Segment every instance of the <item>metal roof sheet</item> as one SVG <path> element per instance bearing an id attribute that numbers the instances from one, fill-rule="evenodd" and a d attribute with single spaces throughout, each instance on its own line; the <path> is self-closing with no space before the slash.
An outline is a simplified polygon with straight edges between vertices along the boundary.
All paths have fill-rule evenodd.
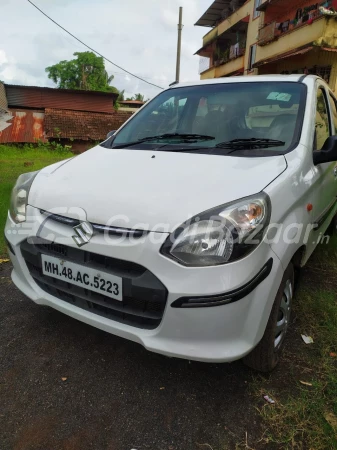
<path id="1" fill-rule="evenodd" d="M 44 113 L 40 110 L 26 110 L 9 108 L 10 113 L 14 116 L 10 122 L 9 120 L 10 126 L 0 132 L 0 143 L 9 143 L 13 142 L 20 143 L 36 143 L 38 140 L 45 141 L 44 130 Z"/>
<path id="2" fill-rule="evenodd" d="M 21 88 L 31 90 L 51 91 L 53 92 L 57 91 L 59 92 L 70 93 L 74 93 L 80 95 L 96 95 L 109 96 L 113 98 L 117 98 L 119 94 L 111 92 L 93 91 L 88 90 L 66 89 L 62 89 L 49 87 L 35 86 L 20 85 L 4 83 L 5 86 L 16 88 L 14 87 Z"/>
<path id="3" fill-rule="evenodd" d="M 201 17 L 195 24 L 197 26 L 214 27 L 219 20 L 229 17 L 236 12 L 234 11 L 239 8 L 244 4 L 246 0 L 215 0 L 211 5 Z M 226 12 L 226 17 L 222 15 L 225 10 Z"/>
<path id="4" fill-rule="evenodd" d="M 92 91 L 61 89 L 35 87 L 31 86 L 24 86 L 10 85 L 6 84 L 5 87 L 9 107 L 18 108 L 30 108 L 35 109 L 52 108 L 107 113 L 113 113 L 114 109 L 114 104 L 118 96 L 117 94 Z"/>

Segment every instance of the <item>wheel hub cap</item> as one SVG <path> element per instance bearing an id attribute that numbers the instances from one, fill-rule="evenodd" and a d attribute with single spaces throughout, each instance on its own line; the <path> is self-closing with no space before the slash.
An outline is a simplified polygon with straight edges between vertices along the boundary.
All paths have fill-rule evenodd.
<path id="1" fill-rule="evenodd" d="M 291 280 L 288 280 L 285 285 L 282 297 L 282 299 L 278 314 L 277 322 L 276 326 L 274 342 L 274 347 L 276 351 L 280 348 L 282 344 L 286 334 L 288 327 L 290 318 L 293 294 L 293 289 L 292 285 Z"/>

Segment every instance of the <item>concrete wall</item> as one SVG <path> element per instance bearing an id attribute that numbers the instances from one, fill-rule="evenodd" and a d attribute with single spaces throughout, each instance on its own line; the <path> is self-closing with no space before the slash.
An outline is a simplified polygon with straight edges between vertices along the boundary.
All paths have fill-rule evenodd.
<path id="1" fill-rule="evenodd" d="M 232 74 L 241 70 L 244 68 L 244 56 L 243 56 L 232 60 L 225 64 L 221 65 L 220 66 L 216 68 L 216 78 L 223 77 L 227 75 Z"/>
<path id="2" fill-rule="evenodd" d="M 255 2 L 254 0 L 250 0 L 248 4 L 249 8 L 250 20 L 248 28 L 247 37 L 247 41 L 244 65 L 245 70 L 244 74 L 247 75 L 248 73 L 249 59 L 250 51 L 250 47 L 257 42 L 258 34 L 260 23 L 263 19 L 263 13 L 259 13 L 261 15 L 254 19 L 254 10 Z"/>
<path id="3" fill-rule="evenodd" d="M 218 36 L 218 27 L 215 27 L 215 28 L 208 32 L 203 38 L 203 46 L 207 45 L 210 42 L 215 38 Z"/>
<path id="4" fill-rule="evenodd" d="M 216 67 L 211 67 L 211 68 L 204 72 L 200 74 L 201 80 L 211 79 L 216 78 Z"/>

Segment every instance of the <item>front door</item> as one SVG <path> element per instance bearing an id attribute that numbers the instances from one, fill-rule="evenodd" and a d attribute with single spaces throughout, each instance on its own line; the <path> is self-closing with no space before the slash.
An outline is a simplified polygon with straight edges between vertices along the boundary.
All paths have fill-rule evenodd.
<path id="1" fill-rule="evenodd" d="M 315 224 L 315 230 L 314 234 L 317 240 L 319 236 L 324 234 L 337 210 L 337 162 L 319 164 L 313 168 L 314 174 L 313 183 L 314 181 L 314 205 L 313 216 Z M 337 107 L 336 101 L 332 95 L 324 85 L 318 82 L 317 87 L 317 97 L 315 127 L 316 131 L 315 135 L 314 150 L 320 151 L 328 137 L 337 133 Z"/>

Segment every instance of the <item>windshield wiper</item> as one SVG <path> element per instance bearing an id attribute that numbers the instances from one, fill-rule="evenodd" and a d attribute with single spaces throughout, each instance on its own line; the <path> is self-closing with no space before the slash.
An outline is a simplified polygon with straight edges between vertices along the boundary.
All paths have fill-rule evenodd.
<path id="1" fill-rule="evenodd" d="M 227 149 L 235 149 L 237 150 L 266 148 L 284 146 L 285 142 L 278 140 L 259 138 L 252 138 L 248 139 L 236 139 L 229 141 L 220 143 L 215 146 L 216 148 Z"/>
<path id="2" fill-rule="evenodd" d="M 178 138 L 180 144 L 181 142 L 190 143 L 195 143 L 201 141 L 207 141 L 214 140 L 216 137 L 206 135 L 196 134 L 172 133 L 167 133 L 161 135 L 145 137 L 136 141 L 118 145 L 113 147 L 115 149 L 121 149 L 132 146 L 137 144 L 159 140 L 172 139 Z"/>

